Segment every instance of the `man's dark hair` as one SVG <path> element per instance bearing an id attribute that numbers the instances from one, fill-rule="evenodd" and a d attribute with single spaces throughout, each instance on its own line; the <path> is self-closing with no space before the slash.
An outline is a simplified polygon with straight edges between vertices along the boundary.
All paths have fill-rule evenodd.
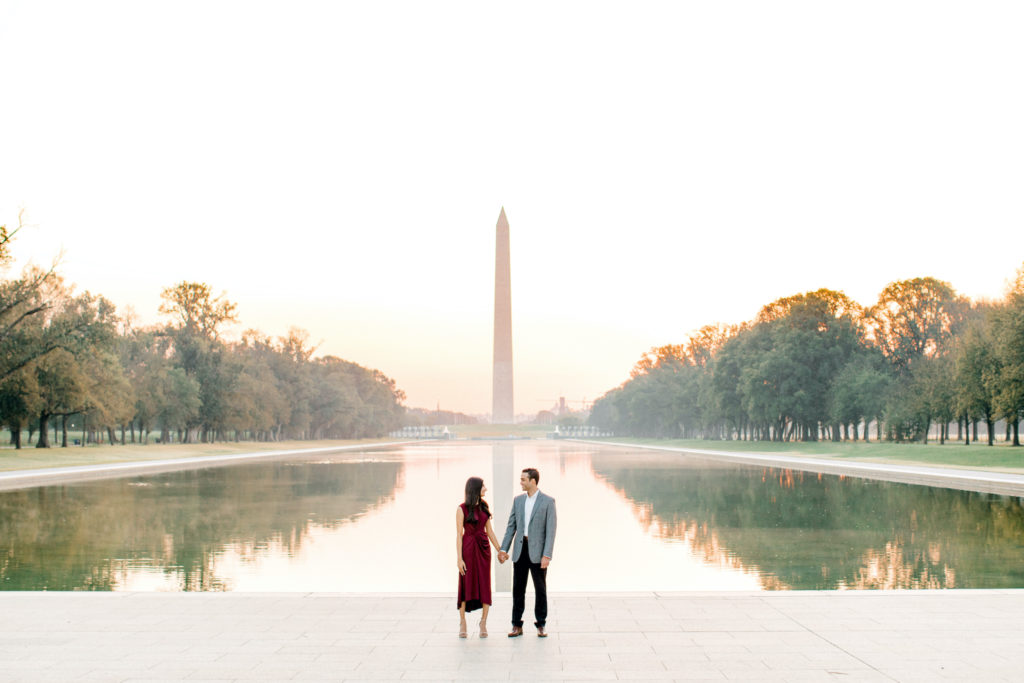
<path id="1" fill-rule="evenodd" d="M 539 473 L 537 469 L 533 468 L 526 468 L 521 471 L 527 475 L 528 479 L 532 479 L 535 483 L 539 484 Z"/>

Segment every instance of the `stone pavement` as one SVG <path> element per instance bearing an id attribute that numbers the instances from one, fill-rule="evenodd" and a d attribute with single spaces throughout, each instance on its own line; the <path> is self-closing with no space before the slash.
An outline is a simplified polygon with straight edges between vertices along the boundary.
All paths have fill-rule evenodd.
<path id="1" fill-rule="evenodd" d="M 848 592 L 564 594 L 552 595 L 548 639 L 538 639 L 529 623 L 522 639 L 506 638 L 511 604 L 508 594 L 498 595 L 490 620 L 491 638 L 458 640 L 454 596 L 429 594 L 397 596 L 320 594 L 158 593 L 0 593 L 0 681 L 160 681 L 539 680 L 941 681 L 1021 681 L 1024 677 L 1024 590 Z"/>

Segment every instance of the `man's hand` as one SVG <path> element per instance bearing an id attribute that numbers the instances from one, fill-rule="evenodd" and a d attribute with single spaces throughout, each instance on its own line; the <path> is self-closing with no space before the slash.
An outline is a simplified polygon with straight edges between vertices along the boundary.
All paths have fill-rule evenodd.
<path id="1" fill-rule="evenodd" d="M 505 551 L 499 550 L 497 555 L 499 562 L 503 564 L 510 556 Z"/>
<path id="2" fill-rule="evenodd" d="M 545 556 L 541 558 L 540 566 L 543 570 L 548 568 L 550 562 L 550 558 Z"/>

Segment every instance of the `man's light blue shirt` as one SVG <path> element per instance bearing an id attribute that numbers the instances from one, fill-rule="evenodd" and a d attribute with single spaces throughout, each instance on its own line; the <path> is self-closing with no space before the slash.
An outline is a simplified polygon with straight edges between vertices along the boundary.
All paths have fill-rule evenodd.
<path id="1" fill-rule="evenodd" d="M 539 492 L 539 487 L 532 496 L 528 494 L 525 503 L 525 528 L 528 530 L 533 510 L 537 495 Z"/>

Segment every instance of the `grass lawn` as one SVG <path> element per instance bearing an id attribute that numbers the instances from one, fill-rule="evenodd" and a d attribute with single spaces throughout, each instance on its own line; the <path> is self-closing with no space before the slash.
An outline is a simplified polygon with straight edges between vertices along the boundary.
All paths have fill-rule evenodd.
<path id="1" fill-rule="evenodd" d="M 1015 447 L 1000 442 L 990 447 L 983 444 L 966 446 L 962 443 L 932 444 L 904 444 L 881 442 L 834 443 L 829 441 L 805 443 L 801 442 L 725 441 L 614 437 L 594 440 L 670 447 L 737 452 L 753 452 L 797 456 L 856 460 L 897 464 L 920 464 L 1024 473 L 1024 447 Z"/>
<path id="2" fill-rule="evenodd" d="M 146 444 L 70 446 L 66 448 L 56 447 L 41 450 L 28 445 L 19 450 L 12 447 L 0 447 L 0 471 L 22 470 L 156 460 L 308 448 L 323 448 L 337 446 L 367 445 L 393 441 L 395 439 L 365 439 L 361 440 L 336 440 L 261 442 L 235 442 L 183 444 Z"/>
<path id="3" fill-rule="evenodd" d="M 161 444 L 157 443 L 117 445 L 106 444 L 74 445 L 64 448 L 57 445 L 47 449 L 34 448 L 35 439 L 20 450 L 9 445 L 9 435 L 5 430 L 0 436 L 0 471 L 26 470 L 59 467 L 145 461 L 268 451 L 339 446 L 366 445 L 410 439 L 382 439 L 258 442 L 229 442 L 182 444 Z M 502 437 L 511 436 L 535 438 L 543 438 L 554 427 L 539 425 L 501 425 L 479 424 L 475 425 L 457 425 L 448 427 L 460 439 Z M 80 433 L 72 433 L 71 438 L 80 438 Z"/>

